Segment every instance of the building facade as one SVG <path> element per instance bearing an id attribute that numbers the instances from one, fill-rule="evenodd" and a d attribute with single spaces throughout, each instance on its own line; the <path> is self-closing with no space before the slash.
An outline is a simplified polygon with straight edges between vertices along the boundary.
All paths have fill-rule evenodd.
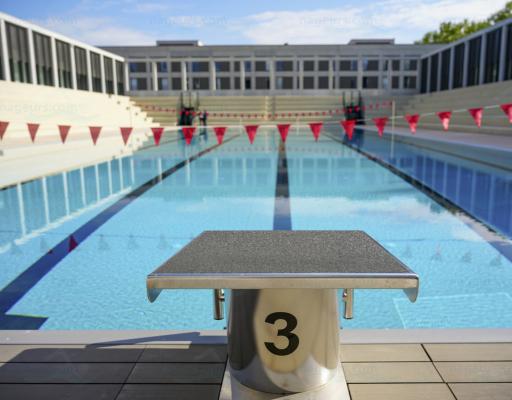
<path id="1" fill-rule="evenodd" d="M 124 57 L 77 41 L 6 14 L 0 12 L 0 80 L 49 86 L 109 94 L 125 94 L 127 78 Z"/>

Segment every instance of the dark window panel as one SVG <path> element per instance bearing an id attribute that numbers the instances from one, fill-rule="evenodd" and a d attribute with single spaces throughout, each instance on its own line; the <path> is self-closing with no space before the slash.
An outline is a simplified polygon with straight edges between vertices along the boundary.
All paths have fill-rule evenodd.
<path id="1" fill-rule="evenodd" d="M 33 83 L 30 74 L 30 61 L 28 43 L 28 34 L 26 29 L 7 22 L 5 23 L 7 44 L 9 56 L 9 67 L 11 76 L 11 80 L 16 82 Z"/>
<path id="2" fill-rule="evenodd" d="M 500 28 L 487 33 L 486 38 L 485 64 L 484 79 L 484 83 L 488 83 L 497 82 L 499 79 L 499 63 L 500 57 L 501 43 L 502 29 Z"/>
<path id="3" fill-rule="evenodd" d="M 451 49 L 446 49 L 448 50 L 444 50 L 441 54 L 441 70 L 440 85 L 440 89 L 441 91 L 450 89 L 449 88 L 449 80 L 450 70 L 451 64 L 450 66 Z"/>
<path id="4" fill-rule="evenodd" d="M 87 59 L 86 50 L 79 47 L 74 47 L 75 59 L 75 64 L 77 85 L 77 89 L 82 90 L 88 90 L 88 76 Z"/>

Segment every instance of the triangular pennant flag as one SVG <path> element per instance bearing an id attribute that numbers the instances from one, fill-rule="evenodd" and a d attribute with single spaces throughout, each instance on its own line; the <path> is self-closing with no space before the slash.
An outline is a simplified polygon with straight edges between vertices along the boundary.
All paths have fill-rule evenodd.
<path id="1" fill-rule="evenodd" d="M 478 128 L 481 128 L 483 113 L 483 108 L 471 108 L 473 109 L 469 109 L 468 111 L 473 118 Z"/>
<path id="2" fill-rule="evenodd" d="M 405 118 L 409 125 L 411 133 L 414 134 L 416 133 L 417 124 L 418 124 L 420 116 L 418 114 L 410 115 L 406 114 L 404 118 Z"/>
<path id="3" fill-rule="evenodd" d="M 96 126 L 90 126 L 89 128 L 91 137 L 94 145 L 96 145 L 98 138 L 101 132 L 102 127 Z"/>
<path id="4" fill-rule="evenodd" d="M 72 234 L 69 238 L 68 243 L 68 252 L 70 252 L 74 250 L 78 245 L 78 243 L 75 239 L 73 235 Z"/>
<path id="5" fill-rule="evenodd" d="M 442 112 L 438 112 L 437 114 L 439 118 L 440 119 L 444 130 L 446 131 L 449 129 L 449 125 L 451 117 L 451 111 L 444 111 Z"/>
<path id="6" fill-rule="evenodd" d="M 121 127 L 120 129 L 122 138 L 125 145 L 126 145 L 132 132 L 133 128 L 131 127 Z"/>
<path id="7" fill-rule="evenodd" d="M 373 120 L 378 131 L 378 135 L 381 137 L 382 137 L 384 132 L 385 126 L 388 120 L 388 117 L 380 117 L 378 118 L 373 118 Z"/>
<path id="8" fill-rule="evenodd" d="M 213 129 L 217 138 L 218 144 L 222 144 L 224 135 L 226 131 L 227 127 L 214 127 Z"/>
<path id="9" fill-rule="evenodd" d="M 39 128 L 40 124 L 32 123 L 27 123 L 27 125 L 32 142 L 36 141 L 35 140 L 36 135 Z"/>
<path id="10" fill-rule="evenodd" d="M 322 122 L 319 122 L 315 123 L 310 123 L 309 125 L 315 139 L 315 141 L 318 141 L 323 124 Z"/>
<path id="11" fill-rule="evenodd" d="M 58 127 L 62 143 L 64 144 L 67 138 L 71 126 L 67 125 L 58 125 Z"/>
<path id="12" fill-rule="evenodd" d="M 190 127 L 182 127 L 183 134 L 186 144 L 189 145 L 191 144 L 196 127 L 192 127 L 188 126 Z"/>
<path id="13" fill-rule="evenodd" d="M 2 140 L 5 133 L 9 124 L 9 122 L 4 121 L 0 121 L 0 140 Z"/>
<path id="14" fill-rule="evenodd" d="M 282 139 L 283 143 L 286 142 L 286 139 L 291 125 L 289 124 L 278 124 L 277 127 L 278 130 Z"/>
<path id="15" fill-rule="evenodd" d="M 257 130 L 259 126 L 257 125 L 248 125 L 244 127 L 246 128 L 245 129 L 249 139 L 249 140 L 252 145 L 254 141 L 256 136 Z"/>
<path id="16" fill-rule="evenodd" d="M 163 133 L 164 132 L 164 128 L 162 127 L 152 127 L 151 130 L 153 134 L 154 140 L 156 146 L 159 146 L 160 141 Z"/>
<path id="17" fill-rule="evenodd" d="M 344 129 L 347 136 L 349 140 L 352 140 L 354 128 L 357 120 L 353 119 L 352 120 L 348 120 L 340 121 L 340 123 Z"/>
<path id="18" fill-rule="evenodd" d="M 507 116 L 510 123 L 512 123 L 512 103 L 507 103 L 509 104 L 504 104 L 500 105 L 500 107 L 502 110 Z"/>

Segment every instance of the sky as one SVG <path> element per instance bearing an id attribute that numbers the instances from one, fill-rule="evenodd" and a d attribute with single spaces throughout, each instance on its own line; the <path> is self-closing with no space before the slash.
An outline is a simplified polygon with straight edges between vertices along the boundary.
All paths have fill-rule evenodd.
<path id="1" fill-rule="evenodd" d="M 128 0 L 0 0 L 0 11 L 24 19 L 92 45 L 145 45 L 154 44 L 155 40 L 199 40 L 205 44 L 269 44 L 346 43 L 353 38 L 395 38 L 397 43 L 410 43 L 421 38 L 426 32 L 437 28 L 443 21 L 478 20 L 485 18 L 505 5 L 506 0 L 347 0 L 343 1 L 325 0 L 179 0 L 152 0 L 148 1 Z"/>

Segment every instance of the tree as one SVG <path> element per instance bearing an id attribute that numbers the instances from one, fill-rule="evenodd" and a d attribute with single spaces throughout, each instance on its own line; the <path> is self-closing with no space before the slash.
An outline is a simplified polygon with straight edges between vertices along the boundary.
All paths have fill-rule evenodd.
<path id="1" fill-rule="evenodd" d="M 465 19 L 461 22 L 456 23 L 452 22 L 444 22 L 440 24 L 439 29 L 435 31 L 427 32 L 420 41 L 416 42 L 422 44 L 438 44 L 449 43 L 464 37 L 480 30 L 491 26 L 505 19 L 512 17 L 512 1 L 508 1 L 503 8 L 482 21 L 470 21 Z"/>

